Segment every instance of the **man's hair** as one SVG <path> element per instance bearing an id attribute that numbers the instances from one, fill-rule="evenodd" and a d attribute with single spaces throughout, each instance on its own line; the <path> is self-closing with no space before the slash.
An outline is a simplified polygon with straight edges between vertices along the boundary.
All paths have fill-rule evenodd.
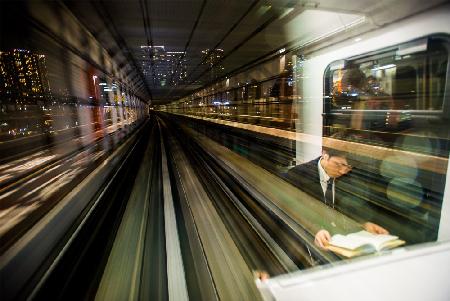
<path id="1" fill-rule="evenodd" d="M 328 147 L 323 147 L 322 151 L 326 153 L 331 157 L 342 157 L 346 158 L 349 157 L 349 153 L 345 151 L 332 148 Z"/>
<path id="2" fill-rule="evenodd" d="M 348 132 L 344 130 L 339 131 L 334 133 L 328 138 L 339 140 L 339 148 L 331 145 L 323 146 L 322 151 L 326 153 L 331 157 L 342 157 L 346 159 L 350 165 L 356 165 L 358 160 L 357 160 L 355 152 L 356 150 L 353 149 L 348 141 L 352 141 L 352 135 L 348 133 Z"/>
<path id="3" fill-rule="evenodd" d="M 345 88 L 350 85 L 354 88 L 361 90 L 365 90 L 366 89 L 367 81 L 365 74 L 358 68 L 354 66 L 349 66 L 349 68 L 344 70 L 344 73 L 342 77 L 341 82 L 341 83 L 345 90 Z"/>

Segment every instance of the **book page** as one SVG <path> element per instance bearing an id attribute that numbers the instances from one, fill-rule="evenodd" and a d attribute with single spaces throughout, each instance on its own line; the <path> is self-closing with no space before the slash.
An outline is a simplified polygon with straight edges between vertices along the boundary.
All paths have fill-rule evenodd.
<path id="1" fill-rule="evenodd" d="M 330 243 L 332 245 L 348 249 L 353 250 L 362 246 L 368 244 L 372 245 L 377 251 L 381 249 L 384 243 L 397 239 L 398 237 L 396 236 L 380 234 L 380 235 L 370 233 L 366 231 L 361 231 L 359 232 L 353 233 L 346 235 L 342 235 L 338 234 L 332 236 Z"/>
<path id="2" fill-rule="evenodd" d="M 347 235 L 349 236 L 356 237 L 356 239 L 363 241 L 374 246 L 377 251 L 381 250 L 386 242 L 398 239 L 398 237 L 396 236 L 385 234 L 373 234 L 366 231 L 361 231 L 359 232 L 354 233 Z"/>
<path id="3" fill-rule="evenodd" d="M 344 248 L 351 250 L 353 250 L 365 244 L 367 244 L 363 241 L 362 241 L 356 237 L 357 238 L 353 238 L 345 235 L 336 234 L 338 235 L 333 235 L 330 241 L 330 244 L 336 246 Z"/>

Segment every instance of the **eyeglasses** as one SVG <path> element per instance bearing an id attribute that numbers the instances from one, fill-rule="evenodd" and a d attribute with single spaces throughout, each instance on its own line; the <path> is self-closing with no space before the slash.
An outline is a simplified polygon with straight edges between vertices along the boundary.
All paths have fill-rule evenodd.
<path id="1" fill-rule="evenodd" d="M 336 165 L 340 168 L 344 167 L 348 169 L 352 169 L 353 167 L 352 165 L 341 163 L 335 162 Z"/>

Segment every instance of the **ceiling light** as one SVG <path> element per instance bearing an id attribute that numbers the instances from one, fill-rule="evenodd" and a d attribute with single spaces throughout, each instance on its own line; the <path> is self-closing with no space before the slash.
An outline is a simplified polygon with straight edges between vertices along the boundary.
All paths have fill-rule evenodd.
<path id="1" fill-rule="evenodd" d="M 383 70 L 393 68 L 397 66 L 394 64 L 389 64 L 387 65 L 386 65 L 378 67 L 371 69 L 373 71 L 379 70 Z"/>

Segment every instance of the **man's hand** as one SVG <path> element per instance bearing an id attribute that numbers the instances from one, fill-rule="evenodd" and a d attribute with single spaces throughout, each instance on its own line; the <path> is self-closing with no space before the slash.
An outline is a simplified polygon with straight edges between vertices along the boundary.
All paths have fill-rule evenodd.
<path id="1" fill-rule="evenodd" d="M 320 230 L 316 233 L 314 242 L 316 246 L 317 246 L 322 249 L 326 249 L 326 247 L 328 244 L 331 238 L 331 237 L 328 231 L 323 229 L 321 230 Z"/>
<path id="2" fill-rule="evenodd" d="M 261 281 L 265 281 L 269 279 L 270 277 L 270 275 L 265 271 L 260 270 L 256 270 L 254 271 L 253 271 L 255 278 L 261 280 Z"/>
<path id="3" fill-rule="evenodd" d="M 380 226 L 376 224 L 369 222 L 367 222 L 363 224 L 364 229 L 369 232 L 375 234 L 389 234 L 389 232 L 387 230 Z"/>

